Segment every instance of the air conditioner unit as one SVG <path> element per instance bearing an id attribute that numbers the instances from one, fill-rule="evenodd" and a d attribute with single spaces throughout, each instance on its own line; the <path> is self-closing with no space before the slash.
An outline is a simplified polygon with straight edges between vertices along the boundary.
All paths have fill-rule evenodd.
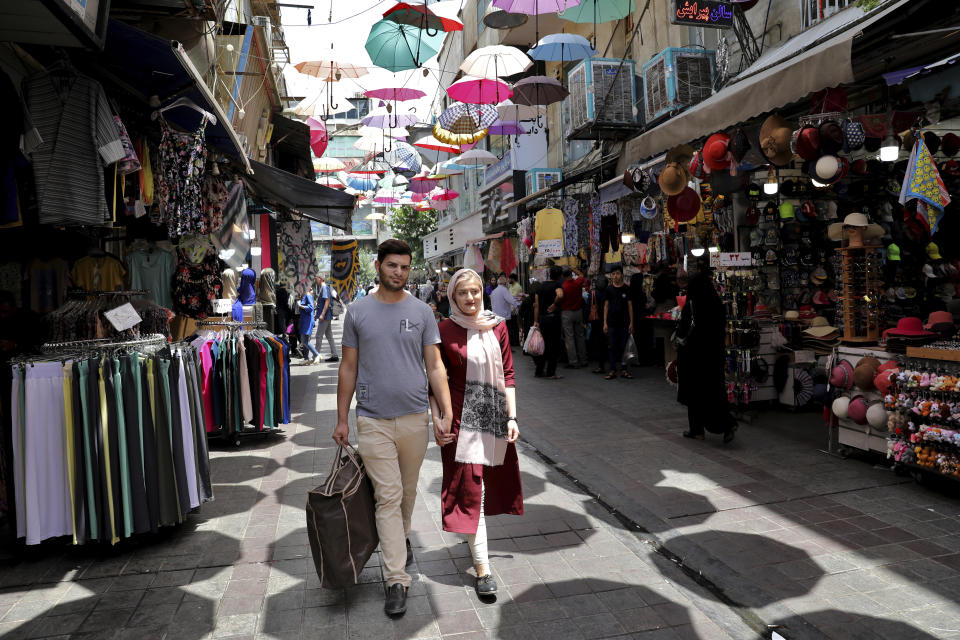
<path id="1" fill-rule="evenodd" d="M 698 103 L 712 95 L 715 75 L 715 51 L 696 48 L 675 48 L 671 47 L 664 50 L 649 60 L 642 68 L 646 122 L 650 122 L 668 113 L 681 110 Z"/>
<path id="2" fill-rule="evenodd" d="M 526 190 L 526 195 L 530 195 L 547 188 L 562 179 L 562 171 L 558 168 L 535 168 L 527 171 L 525 176 Z"/>
<path id="3" fill-rule="evenodd" d="M 635 71 L 633 62 L 629 60 L 597 58 L 583 60 L 568 73 L 569 105 L 571 130 L 568 135 L 588 124 L 632 125 L 636 123 L 634 112 L 635 97 L 634 78 Z"/>
<path id="4" fill-rule="evenodd" d="M 264 36 L 268 50 L 272 49 L 272 24 L 269 16 L 251 16 L 251 22 L 253 25 L 262 27 L 264 30 Z"/>

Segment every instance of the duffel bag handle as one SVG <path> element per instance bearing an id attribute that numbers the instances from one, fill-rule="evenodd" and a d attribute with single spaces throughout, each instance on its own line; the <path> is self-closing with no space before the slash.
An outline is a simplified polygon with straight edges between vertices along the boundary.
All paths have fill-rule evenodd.
<path id="1" fill-rule="evenodd" d="M 350 483 L 343 490 L 344 495 L 352 495 L 359 487 L 365 474 L 362 461 L 359 457 L 359 454 L 353 446 L 349 444 L 339 444 L 332 464 L 330 473 L 324 486 L 325 493 L 332 493 L 334 485 L 339 472 L 348 464 L 352 464 L 355 470 Z"/>

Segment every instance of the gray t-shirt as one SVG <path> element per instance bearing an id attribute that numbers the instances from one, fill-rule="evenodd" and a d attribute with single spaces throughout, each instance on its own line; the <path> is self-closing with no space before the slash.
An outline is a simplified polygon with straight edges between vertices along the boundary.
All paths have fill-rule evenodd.
<path id="1" fill-rule="evenodd" d="M 358 349 L 358 371 L 356 389 L 357 415 L 385 419 L 428 411 L 429 405 L 427 379 L 423 359 L 423 346 L 441 343 L 437 322 L 430 307 L 413 296 L 405 296 L 402 301 L 392 304 L 382 303 L 373 295 L 368 295 L 348 306 L 344 322 L 342 346 Z"/>

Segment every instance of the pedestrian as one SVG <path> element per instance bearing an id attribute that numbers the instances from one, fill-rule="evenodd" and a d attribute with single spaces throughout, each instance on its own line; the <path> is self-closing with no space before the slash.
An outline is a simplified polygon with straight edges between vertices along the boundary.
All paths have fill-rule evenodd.
<path id="1" fill-rule="evenodd" d="M 324 277 L 320 275 L 315 277 L 319 286 L 319 296 L 316 301 L 317 309 L 316 350 L 319 356 L 325 336 L 330 349 L 330 356 L 324 361 L 335 362 L 339 360 L 333 333 L 333 313 L 332 309 L 333 295 L 330 285 L 326 283 Z"/>
<path id="2" fill-rule="evenodd" d="M 315 326 L 315 317 L 314 317 L 316 305 L 313 297 L 308 288 L 304 285 L 301 300 L 296 304 L 299 310 L 298 331 L 302 345 L 302 355 L 308 364 L 312 364 L 319 359 L 319 353 L 313 345 L 311 341 L 311 335 Z"/>
<path id="3" fill-rule="evenodd" d="M 608 336 L 609 345 L 608 349 L 609 369 L 605 379 L 610 380 L 616 378 L 618 367 L 622 369 L 621 376 L 629 379 L 633 378 L 626 365 L 621 364 L 622 358 L 629 335 L 633 333 L 634 315 L 629 289 L 624 283 L 622 267 L 618 266 L 613 267 L 610 273 L 611 282 L 606 291 L 603 318 L 604 333 Z"/>
<path id="4" fill-rule="evenodd" d="M 418 296 L 420 300 L 428 304 L 434 300 L 435 284 L 437 280 L 436 276 L 432 276 L 428 282 L 420 286 L 418 292 Z"/>
<path id="5" fill-rule="evenodd" d="M 683 437 L 704 440 L 706 431 L 723 434 L 724 444 L 734 440 L 737 422 L 730 414 L 725 382 L 725 342 L 726 320 L 724 306 L 714 287 L 712 279 L 707 270 L 701 270 L 689 280 L 685 300 L 676 332 L 677 354 L 678 401 L 687 406 L 689 429 L 683 433 Z"/>
<path id="6" fill-rule="evenodd" d="M 535 302 L 533 306 L 534 316 L 533 326 L 538 327 L 542 334 L 544 341 L 544 353 L 539 356 L 534 356 L 536 367 L 535 376 L 557 379 L 563 378 L 556 374 L 556 368 L 562 343 L 559 309 L 556 303 L 556 292 L 560 285 L 560 279 L 563 273 L 561 267 L 554 265 L 549 268 L 549 280 L 541 284 L 535 298 Z"/>
<path id="7" fill-rule="evenodd" d="M 441 453 L 443 472 L 441 499 L 443 530 L 466 535 L 476 572 L 475 591 L 480 598 L 497 593 L 497 584 L 491 573 L 487 545 L 486 516 L 505 514 L 523 515 L 523 504 L 520 473 L 515 443 L 519 435 L 512 354 L 505 324 L 500 316 L 482 308 L 483 283 L 479 275 L 471 269 L 461 269 L 453 275 L 448 289 L 451 300 L 451 317 L 440 323 L 441 352 L 448 374 L 453 412 L 450 432 L 436 437 Z"/>
<path id="8" fill-rule="evenodd" d="M 508 324 L 512 321 L 515 323 L 514 317 L 519 305 L 515 298 L 511 295 L 506 285 L 507 281 L 506 277 L 501 275 L 498 279 L 498 284 L 490 296 L 493 313 L 506 320 Z"/>
<path id="9" fill-rule="evenodd" d="M 566 266 L 563 270 L 563 279 L 561 287 L 556 292 L 560 302 L 562 331 L 568 360 L 567 368 L 578 368 L 582 366 L 588 366 L 589 360 L 586 345 L 583 312 L 584 301 L 583 294 L 585 279 L 580 272 Z"/>
<path id="10" fill-rule="evenodd" d="M 633 336 L 637 347 L 638 361 L 649 363 L 652 339 L 652 331 L 649 323 L 646 318 L 648 302 L 644 287 L 644 274 L 638 272 L 631 276 L 629 285 L 631 302 L 633 309 L 634 327 Z"/>
<path id="11" fill-rule="evenodd" d="M 607 277 L 601 274 L 595 278 L 590 291 L 590 302 L 591 308 L 588 318 L 589 328 L 588 349 L 592 359 L 598 361 L 598 367 L 592 371 L 597 374 L 605 374 L 608 356 L 608 339 L 603 330 L 603 314 L 605 306 L 605 295 L 609 285 Z"/>
<path id="12" fill-rule="evenodd" d="M 444 319 L 450 316 L 450 302 L 446 294 L 447 290 L 447 285 L 443 282 L 439 282 L 437 294 L 439 297 L 435 304 L 436 304 L 437 313 L 441 315 Z"/>
<path id="13" fill-rule="evenodd" d="M 523 296 L 523 286 L 519 283 L 517 275 L 515 273 L 511 273 L 508 279 L 509 281 L 509 289 L 511 294 L 520 302 Z"/>
<path id="14" fill-rule="evenodd" d="M 412 580 L 405 570 L 413 560 L 409 537 L 420 469 L 427 446 L 429 423 L 428 381 L 440 410 L 433 415 L 434 438 L 439 439 L 450 432 L 452 412 L 446 372 L 440 355 L 438 326 L 429 307 L 405 291 L 412 257 L 410 246 L 401 240 L 389 239 L 379 245 L 375 264 L 380 284 L 376 291 L 348 307 L 344 322 L 341 363 L 338 371 L 337 422 L 332 438 L 339 444 L 348 445 L 349 428 L 348 415 L 352 399 L 356 394 L 358 450 L 373 486 L 376 505 L 376 521 L 386 578 L 385 613 L 392 616 L 405 613 L 407 592 Z"/>

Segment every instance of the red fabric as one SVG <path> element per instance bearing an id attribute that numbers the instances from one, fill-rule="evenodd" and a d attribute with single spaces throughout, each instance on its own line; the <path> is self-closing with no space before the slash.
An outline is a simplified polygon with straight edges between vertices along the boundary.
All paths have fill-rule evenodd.
<path id="1" fill-rule="evenodd" d="M 565 280 L 562 285 L 563 294 L 563 298 L 560 305 L 562 310 L 569 311 L 577 310 L 583 308 L 583 299 L 582 294 L 585 281 L 584 277 L 578 277 Z"/>
<path id="2" fill-rule="evenodd" d="M 515 270 L 518 265 L 515 255 L 515 251 L 512 245 L 510 238 L 504 238 L 503 241 L 501 257 L 501 272 L 508 276 Z"/>
<path id="3" fill-rule="evenodd" d="M 201 392 L 203 403 L 205 426 L 207 432 L 217 431 L 218 427 L 215 423 L 213 415 L 212 390 L 211 389 L 213 373 L 212 368 L 212 352 L 211 354 L 212 343 L 208 340 L 201 348 L 200 352 L 201 370 Z"/>
<path id="4" fill-rule="evenodd" d="M 504 464 L 497 467 L 455 462 L 456 441 L 441 448 L 443 475 L 441 495 L 443 529 L 451 532 L 469 534 L 476 533 L 480 513 L 481 477 L 485 488 L 484 513 L 488 516 L 503 514 L 523 515 L 523 499 L 516 444 L 508 444 Z M 459 432 L 466 378 L 466 347 L 467 331 L 447 318 L 439 324 L 442 358 L 447 370 L 453 411 L 452 430 L 455 435 Z M 512 353 L 510 349 L 508 332 L 504 322 L 493 328 L 501 346 L 506 387 L 515 387 Z"/>

